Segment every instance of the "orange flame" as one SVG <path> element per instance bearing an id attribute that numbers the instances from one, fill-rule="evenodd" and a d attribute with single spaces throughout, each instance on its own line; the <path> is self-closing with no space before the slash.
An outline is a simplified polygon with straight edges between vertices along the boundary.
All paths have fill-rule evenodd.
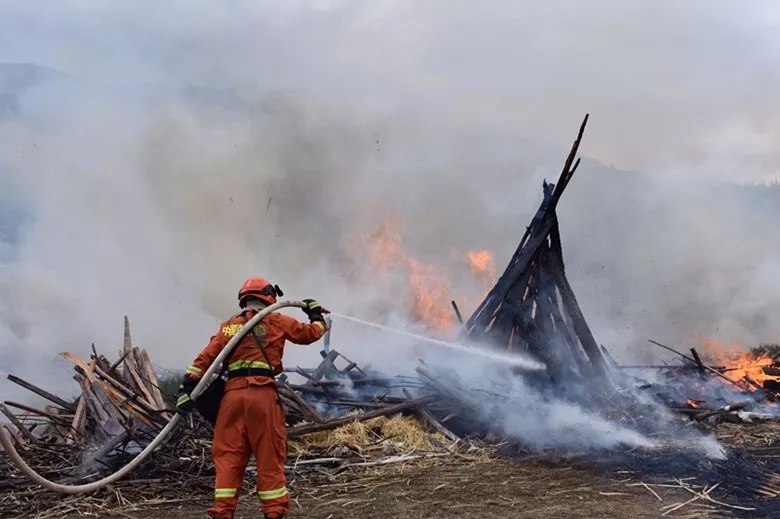
<path id="1" fill-rule="evenodd" d="M 470 251 L 466 253 L 466 259 L 472 272 L 479 278 L 482 283 L 485 290 L 489 291 L 496 282 L 494 262 L 492 254 L 484 249 L 480 251 Z"/>
<path id="2" fill-rule="evenodd" d="M 703 355 L 715 363 L 726 368 L 724 375 L 731 380 L 747 388 L 754 389 L 751 385 L 746 383 L 745 376 L 760 384 L 767 380 L 776 380 L 776 378 L 768 375 L 762 369 L 773 364 L 774 360 L 766 354 L 757 356 L 748 351 L 747 347 L 737 344 L 727 345 L 710 337 L 704 341 L 700 349 Z"/>
<path id="3" fill-rule="evenodd" d="M 692 408 L 700 408 L 699 401 L 698 401 L 691 399 L 687 399 L 687 401 L 688 405 Z"/>
<path id="4" fill-rule="evenodd" d="M 423 323 L 435 331 L 444 332 L 454 329 L 458 323 L 451 303 L 453 299 L 448 273 L 445 269 L 413 257 L 403 247 L 403 233 L 405 229 L 403 222 L 397 219 L 388 219 L 381 223 L 379 227 L 365 239 L 368 251 L 368 268 L 376 274 L 390 270 L 400 270 L 405 273 L 410 293 L 410 317 L 413 321 Z M 465 258 L 472 272 L 482 283 L 485 295 L 495 282 L 495 272 L 492 255 L 487 251 L 469 251 Z"/>

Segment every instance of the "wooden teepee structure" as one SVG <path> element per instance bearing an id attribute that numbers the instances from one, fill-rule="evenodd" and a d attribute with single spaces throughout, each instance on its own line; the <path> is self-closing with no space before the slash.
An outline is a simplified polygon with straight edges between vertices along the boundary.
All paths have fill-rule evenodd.
<path id="1" fill-rule="evenodd" d="M 607 380 L 607 367 L 601 352 L 580 309 L 565 272 L 556 208 L 562 194 L 581 161 L 576 156 L 588 119 L 586 114 L 556 185 L 543 182 L 543 200 L 506 269 L 484 300 L 465 323 L 464 332 L 469 339 L 488 343 L 511 352 L 521 351 L 533 354 L 545 363 L 553 382 L 561 382 L 571 377 Z"/>

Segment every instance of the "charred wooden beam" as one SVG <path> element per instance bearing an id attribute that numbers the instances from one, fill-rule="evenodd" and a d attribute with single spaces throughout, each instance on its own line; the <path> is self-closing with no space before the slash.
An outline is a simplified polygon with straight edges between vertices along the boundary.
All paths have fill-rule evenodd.
<path id="1" fill-rule="evenodd" d="M 28 430 L 15 414 L 8 409 L 3 403 L 0 403 L 0 412 L 6 416 L 20 433 L 28 440 L 32 441 L 36 440 L 30 430 Z"/>
<path id="2" fill-rule="evenodd" d="M 76 406 L 55 395 L 52 394 L 16 376 L 9 374 L 7 377 L 8 380 L 30 391 L 47 400 L 56 404 L 60 407 L 71 412 L 76 412 Z"/>

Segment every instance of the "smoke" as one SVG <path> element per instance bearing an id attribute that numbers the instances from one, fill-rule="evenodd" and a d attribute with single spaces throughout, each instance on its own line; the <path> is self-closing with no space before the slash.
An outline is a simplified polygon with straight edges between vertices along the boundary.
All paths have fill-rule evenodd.
<path id="1" fill-rule="evenodd" d="M 492 250 L 500 273 L 540 201 L 542 178 L 554 179 L 584 112 L 592 115 L 581 152 L 587 156 L 562 201 L 559 211 L 569 278 L 597 338 L 621 359 L 657 356 L 644 343 L 651 336 L 673 344 L 695 333 L 751 343 L 776 340 L 780 262 L 775 187 L 739 188 L 729 185 L 774 179 L 780 118 L 773 97 L 780 83 L 776 29 L 779 19 L 774 3 L 678 2 L 475 2 L 434 0 L 402 3 L 379 2 L 235 2 L 227 10 L 202 2 L 141 2 L 104 6 L 82 1 L 40 9 L 35 1 L 0 6 L 0 238 L 0 369 L 31 377 L 51 374 L 47 389 L 71 388 L 70 368 L 54 356 L 65 349 L 85 356 L 91 343 L 111 357 L 120 345 L 123 314 L 130 317 L 134 339 L 161 366 L 186 366 L 224 318 L 235 312 L 235 293 L 246 276 L 260 274 L 280 284 L 290 298 L 316 297 L 335 310 L 392 324 L 408 305 L 406 282 L 397 272 L 383 276 L 363 273 L 352 254 L 381 220 L 393 216 L 406 221 L 405 246 L 420 259 L 447 266 L 469 249 Z M 332 345 L 358 362 L 403 367 L 414 361 L 414 350 L 396 339 L 338 324 Z M 320 361 L 314 347 L 287 347 L 286 364 L 310 365 Z M 541 424 L 558 423 L 559 416 L 548 409 Z M 579 425 L 577 414 L 566 408 L 571 431 Z M 453 297 L 469 288 L 453 282 Z"/>

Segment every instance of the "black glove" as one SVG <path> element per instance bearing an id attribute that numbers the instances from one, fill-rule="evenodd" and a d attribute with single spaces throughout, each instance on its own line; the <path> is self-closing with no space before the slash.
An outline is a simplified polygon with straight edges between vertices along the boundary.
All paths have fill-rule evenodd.
<path id="1" fill-rule="evenodd" d="M 311 323 L 317 322 L 315 321 L 325 322 L 323 315 L 323 313 L 329 313 L 326 309 L 322 307 L 320 303 L 315 300 L 311 299 L 305 299 L 301 302 L 305 302 L 307 306 L 303 310 L 307 315 Z"/>
<path id="2" fill-rule="evenodd" d="M 190 398 L 190 394 L 194 389 L 198 382 L 187 375 L 185 375 L 184 379 L 179 387 L 179 391 L 176 405 L 176 409 L 178 413 L 185 415 L 191 412 L 195 407 L 195 401 Z"/>

